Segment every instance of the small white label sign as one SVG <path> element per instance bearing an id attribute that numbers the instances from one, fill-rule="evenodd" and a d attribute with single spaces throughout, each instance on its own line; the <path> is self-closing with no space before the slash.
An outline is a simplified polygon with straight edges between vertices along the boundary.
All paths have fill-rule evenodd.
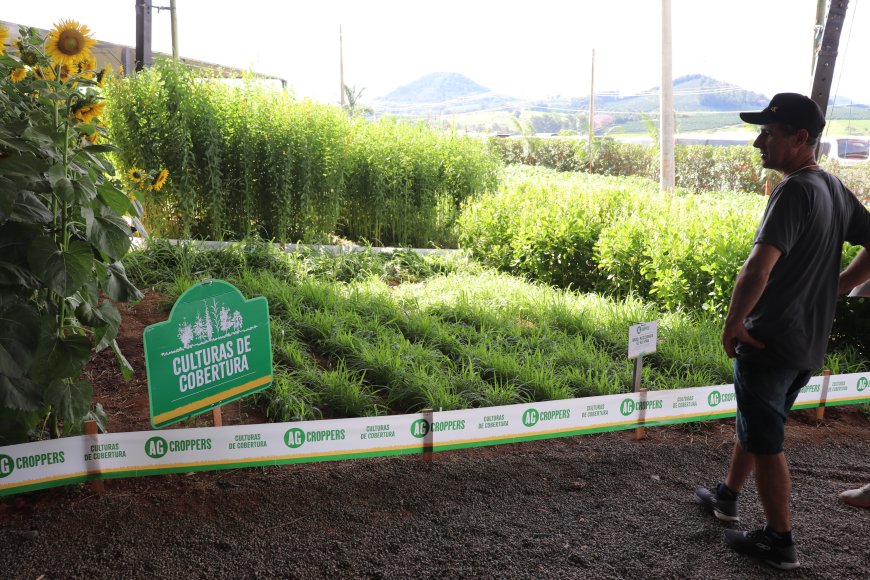
<path id="1" fill-rule="evenodd" d="M 651 353 L 656 351 L 657 341 L 657 331 L 658 321 L 643 323 L 631 326 L 629 330 L 628 357 L 631 359 L 642 355 Z"/>

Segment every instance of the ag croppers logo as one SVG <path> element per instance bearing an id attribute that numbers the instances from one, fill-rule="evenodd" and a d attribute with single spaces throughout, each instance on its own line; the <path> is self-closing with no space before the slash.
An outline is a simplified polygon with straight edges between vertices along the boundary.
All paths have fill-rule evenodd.
<path id="1" fill-rule="evenodd" d="M 12 474 L 14 470 L 14 461 L 10 456 L 6 455 L 0 455 L 0 479 L 4 478 Z"/>
<path id="2" fill-rule="evenodd" d="M 533 408 L 531 408 L 526 410 L 523 414 L 522 419 L 523 424 L 527 427 L 532 427 L 539 421 L 540 415 L 539 411 Z"/>
<path id="3" fill-rule="evenodd" d="M 717 391 L 712 391 L 708 396 L 708 402 L 709 406 L 714 407 L 721 403 L 721 394 Z"/>
<path id="4" fill-rule="evenodd" d="M 151 458 L 155 459 L 163 457 L 168 451 L 168 444 L 166 440 L 161 437 L 152 437 L 147 440 L 145 446 L 145 453 Z"/>
<path id="5" fill-rule="evenodd" d="M 423 438 L 428 434 L 430 430 L 430 426 L 429 422 L 425 419 L 419 419 L 412 422 L 410 430 L 412 435 L 417 438 Z"/>
<path id="6" fill-rule="evenodd" d="M 294 449 L 301 447 L 305 441 L 305 433 L 302 429 L 296 428 L 292 428 L 287 431 L 284 436 L 284 441 L 287 446 Z"/>
<path id="7" fill-rule="evenodd" d="M 620 406 L 620 413 L 624 416 L 631 415 L 635 411 L 636 405 L 634 400 L 630 398 L 625 398 L 622 402 Z"/>
<path id="8" fill-rule="evenodd" d="M 857 388 L 858 392 L 862 392 L 867 389 L 870 385 L 870 381 L 865 377 L 861 377 L 858 381 L 857 384 Z"/>

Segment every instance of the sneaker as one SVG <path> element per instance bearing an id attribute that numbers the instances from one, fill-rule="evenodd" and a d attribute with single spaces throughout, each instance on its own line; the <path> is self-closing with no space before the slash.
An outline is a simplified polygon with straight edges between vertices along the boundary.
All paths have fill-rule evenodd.
<path id="1" fill-rule="evenodd" d="M 857 507 L 870 507 L 870 483 L 860 488 L 847 490 L 840 493 L 839 498 L 846 504 Z"/>
<path id="2" fill-rule="evenodd" d="M 737 503 L 737 499 L 724 499 L 719 492 L 724 485 L 720 483 L 714 492 L 704 487 L 697 487 L 694 495 L 697 502 L 703 506 L 711 510 L 714 515 L 720 520 L 728 522 L 735 522 L 739 521 Z"/>
<path id="3" fill-rule="evenodd" d="M 796 569 L 799 565 L 794 544 L 784 545 L 778 545 L 765 528 L 747 532 L 735 530 L 725 530 L 725 542 L 733 549 L 739 553 L 746 554 L 779 569 L 787 570 Z"/>

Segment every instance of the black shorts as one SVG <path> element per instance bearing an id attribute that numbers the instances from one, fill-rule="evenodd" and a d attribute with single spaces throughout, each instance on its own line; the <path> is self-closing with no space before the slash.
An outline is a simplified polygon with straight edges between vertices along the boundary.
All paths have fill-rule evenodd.
<path id="1" fill-rule="evenodd" d="M 738 357 L 734 361 L 734 384 L 737 403 L 736 429 L 739 445 L 746 451 L 758 454 L 776 454 L 782 452 L 784 439 L 784 425 L 788 414 L 801 389 L 807 384 L 812 376 L 811 370 L 776 367 L 742 360 Z"/>

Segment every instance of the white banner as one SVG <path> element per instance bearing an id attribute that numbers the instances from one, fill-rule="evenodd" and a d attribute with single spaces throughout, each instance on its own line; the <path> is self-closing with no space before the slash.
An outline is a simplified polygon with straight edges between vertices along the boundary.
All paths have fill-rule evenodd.
<path id="1" fill-rule="evenodd" d="M 611 395 L 466 410 L 346 419 L 89 435 L 0 447 L 0 496 L 87 480 L 330 460 L 439 451 L 555 437 L 728 417 L 735 415 L 736 407 L 733 385 L 712 386 Z M 870 400 L 870 373 L 829 376 L 826 394 L 824 376 L 814 377 L 798 396 L 795 408 L 829 405 L 853 404 Z"/>

